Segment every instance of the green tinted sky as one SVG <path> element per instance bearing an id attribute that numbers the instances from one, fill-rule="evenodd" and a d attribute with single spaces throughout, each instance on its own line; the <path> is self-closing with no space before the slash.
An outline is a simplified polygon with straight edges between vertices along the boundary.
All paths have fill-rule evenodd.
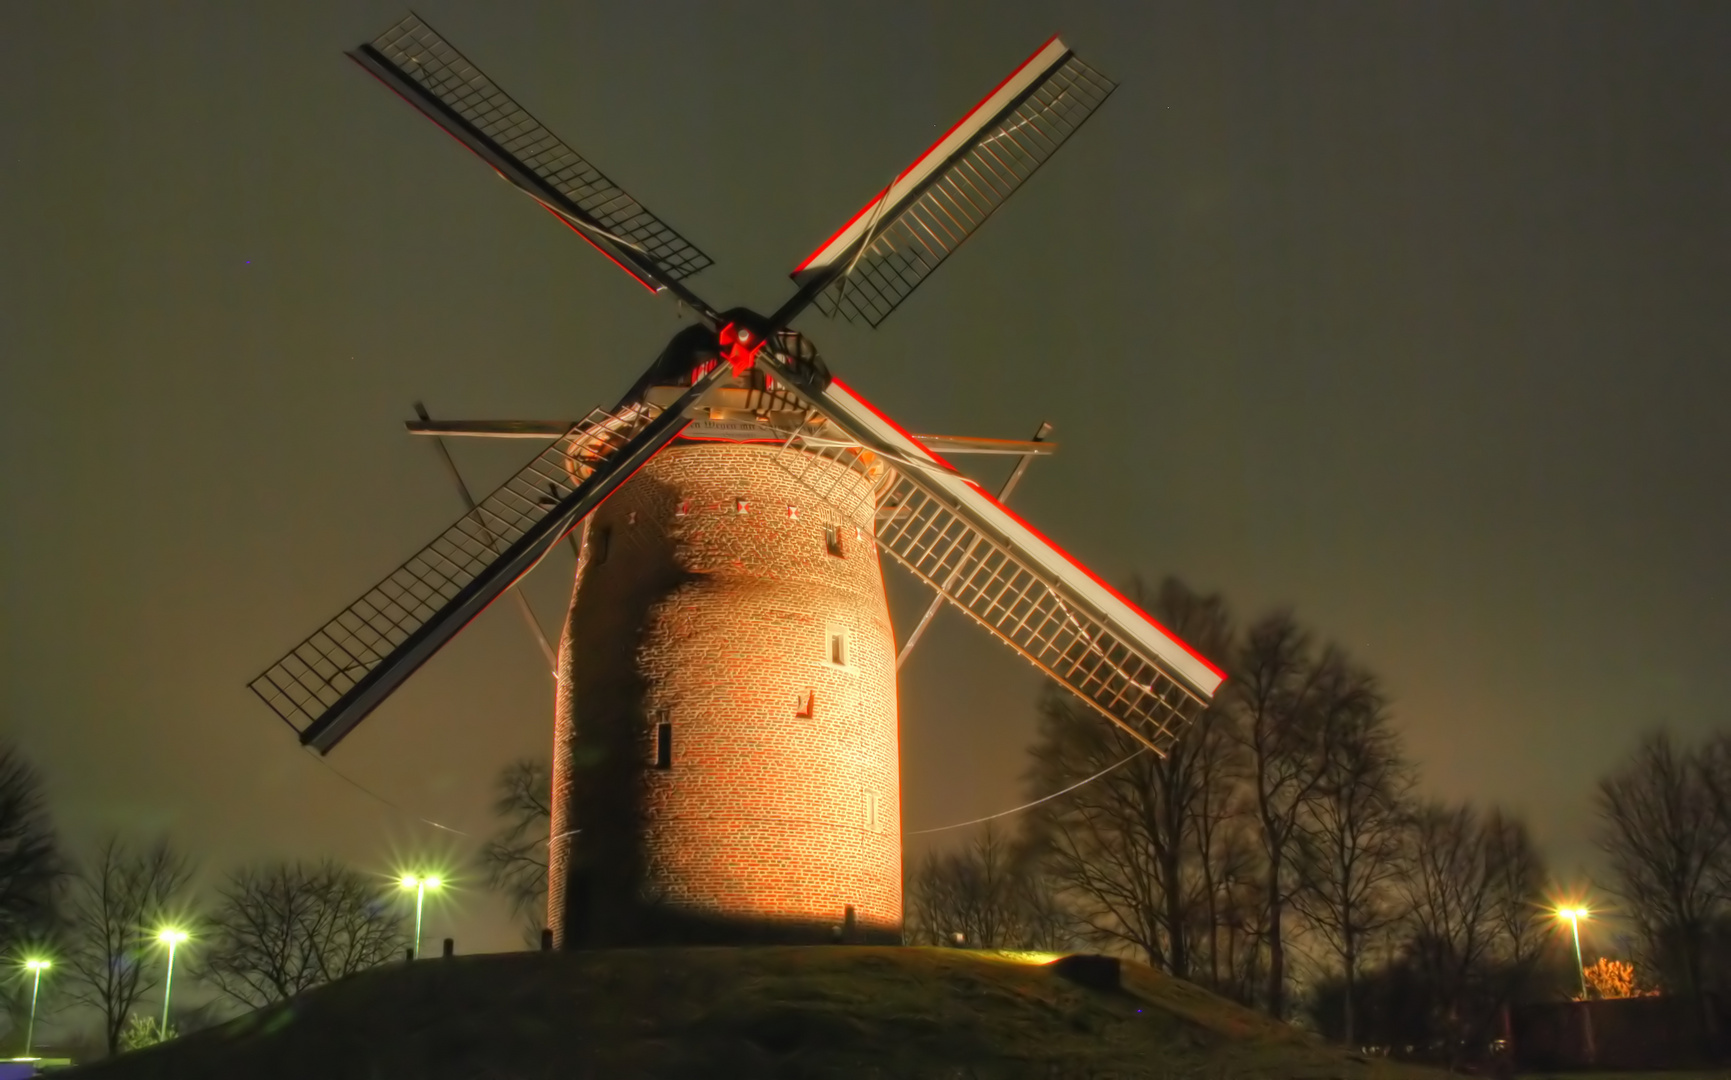
<path id="1" fill-rule="evenodd" d="M 1172 572 L 1228 594 L 1242 614 L 1285 602 L 1384 675 L 1430 792 L 1524 810 L 1565 870 L 1585 857 L 1589 787 L 1646 726 L 1725 724 L 1731 633 L 1731 426 L 1725 423 L 1731 275 L 1731 9 L 1720 3 L 658 4 L 462 5 L 439 0 L 419 10 L 558 132 L 719 261 L 693 283 L 715 303 L 774 307 L 793 265 L 1054 29 L 1122 88 L 1060 155 L 876 333 L 805 319 L 834 368 L 911 429 L 1020 437 L 1048 418 L 1064 445 L 1018 491 L 1021 512 L 1112 579 Z M 401 433 L 417 397 L 445 416 L 566 416 L 615 399 L 679 323 L 671 304 L 655 302 L 341 56 L 401 14 L 394 2 L 265 4 L 11 4 L 0 18 L 0 470 L 4 494 L 1 722 L 49 774 L 57 816 L 77 842 L 105 828 L 166 829 L 218 869 L 249 857 L 330 853 L 387 871 L 388 854 L 466 848 L 357 792 L 307 756 L 244 688 L 249 678 L 451 520 L 459 508 L 430 450 Z M 538 652 L 510 609 L 490 610 L 343 745 L 332 764 L 399 805 L 469 832 L 487 829 L 487 784 L 500 763 L 548 745 L 551 694 Z M 913 660 L 902 684 L 905 824 L 913 830 L 1015 803 L 1037 682 L 1030 668 L 949 614 Z M 515 943 L 503 917 L 474 891 L 459 916 L 428 924 L 476 949 Z M 457 449 L 478 487 L 503 479 L 525 454 L 522 446 Z M 570 584 L 557 555 L 530 585 L 544 623 L 554 625 Z M 891 594 L 904 630 L 922 597 L 896 580 Z"/>

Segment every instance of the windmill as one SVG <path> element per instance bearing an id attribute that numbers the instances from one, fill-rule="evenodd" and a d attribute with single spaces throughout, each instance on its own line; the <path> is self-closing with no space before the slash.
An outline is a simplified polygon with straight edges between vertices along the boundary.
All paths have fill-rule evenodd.
<path id="1" fill-rule="evenodd" d="M 416 15 L 410 15 L 349 55 L 646 288 L 676 298 L 695 316 L 616 404 L 573 422 L 422 425 L 429 433 L 537 436 L 548 443 L 524 468 L 249 684 L 312 750 L 326 754 L 422 664 L 576 529 L 582 538 L 573 594 L 558 649 L 548 921 L 560 948 L 661 941 L 826 940 L 839 923 L 853 941 L 900 939 L 901 869 L 894 643 L 879 559 L 888 557 L 1135 739 L 1158 753 L 1211 698 L 1223 675 L 940 456 L 980 441 L 916 439 L 831 373 L 812 342 L 789 325 L 805 308 L 876 327 L 1091 115 L 1115 87 L 1054 36 L 794 270 L 795 293 L 771 315 L 715 308 L 686 284 L 712 260 L 545 128 Z M 1038 443 L 1007 443 L 1000 449 L 1026 455 Z"/>

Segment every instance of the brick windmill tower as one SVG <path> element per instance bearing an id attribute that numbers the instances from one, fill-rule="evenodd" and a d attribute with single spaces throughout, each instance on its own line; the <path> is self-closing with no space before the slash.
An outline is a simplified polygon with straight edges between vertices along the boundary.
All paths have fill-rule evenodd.
<path id="1" fill-rule="evenodd" d="M 831 375 L 815 347 L 789 325 L 806 308 L 876 326 L 1079 127 L 1113 88 L 1054 37 L 793 271 L 796 293 L 772 315 L 713 308 L 685 283 L 711 260 L 544 128 L 420 19 L 412 15 L 349 55 L 652 292 L 671 294 L 696 315 L 617 404 L 574 423 L 492 422 L 418 425 L 425 433 L 539 436 L 550 443 L 518 474 L 249 684 L 307 745 L 325 754 L 476 615 L 578 528 L 584 540 L 558 658 L 549 923 L 561 948 L 664 942 L 820 941 L 843 927 L 850 940 L 898 940 L 902 917 L 895 643 L 879 563 L 885 554 L 1132 736 L 1158 752 L 1214 694 L 1222 674 L 953 467 L 938 452 L 982 441 L 916 439 Z"/>

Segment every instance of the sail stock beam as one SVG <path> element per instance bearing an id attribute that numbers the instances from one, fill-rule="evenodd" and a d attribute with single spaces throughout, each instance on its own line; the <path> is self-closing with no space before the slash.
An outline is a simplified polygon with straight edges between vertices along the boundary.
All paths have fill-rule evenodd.
<path id="1" fill-rule="evenodd" d="M 687 409 L 720 378 L 719 370 L 697 382 L 676 404 L 665 411 L 643 403 L 623 405 L 611 412 L 596 410 L 398 568 L 252 680 L 248 687 L 311 747 L 326 753 L 483 609 L 539 562 L 556 543 L 685 427 Z"/>

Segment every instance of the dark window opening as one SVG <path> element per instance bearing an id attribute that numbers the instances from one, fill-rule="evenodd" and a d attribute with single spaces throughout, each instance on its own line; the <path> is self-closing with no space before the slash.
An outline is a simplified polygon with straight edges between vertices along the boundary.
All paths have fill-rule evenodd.
<path id="1" fill-rule="evenodd" d="M 844 631 L 834 630 L 829 632 L 828 657 L 830 663 L 837 666 L 846 666 L 848 662 L 847 637 Z"/>
<path id="2" fill-rule="evenodd" d="M 795 717 L 809 719 L 814 716 L 815 693 L 809 690 L 798 696 Z"/>
<path id="3" fill-rule="evenodd" d="M 836 557 L 845 557 L 842 541 L 840 526 L 825 526 L 825 544 L 829 555 Z"/>
<path id="4" fill-rule="evenodd" d="M 672 745 L 671 724 L 667 722 L 657 723 L 656 734 L 656 745 L 655 768 L 662 770 L 671 769 Z"/>
<path id="5" fill-rule="evenodd" d="M 596 564 L 602 564 L 607 561 L 610 537 L 610 529 L 606 527 L 601 527 L 591 531 L 589 542 L 591 560 Z"/>

